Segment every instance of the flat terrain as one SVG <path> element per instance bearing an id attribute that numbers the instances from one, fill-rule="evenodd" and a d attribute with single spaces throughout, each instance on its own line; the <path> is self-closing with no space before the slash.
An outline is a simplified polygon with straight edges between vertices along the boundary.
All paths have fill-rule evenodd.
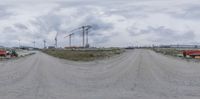
<path id="1" fill-rule="evenodd" d="M 161 53 L 166 55 L 177 56 L 179 54 L 183 55 L 182 54 L 182 50 L 180 50 L 173 48 L 154 48 L 153 50 L 158 53 Z"/>
<path id="2" fill-rule="evenodd" d="M 117 57 L 112 58 L 107 60 L 96 61 L 90 62 L 76 62 L 59 59 L 52 57 L 40 52 L 38 52 L 34 55 L 15 60 L 6 61 L 0 62 L 0 99 L 200 99 L 200 64 L 198 63 L 188 62 L 177 59 L 171 57 L 167 57 L 149 50 L 142 50 L 138 50 L 128 51 Z"/>
<path id="3" fill-rule="evenodd" d="M 71 60 L 76 61 L 91 61 L 99 59 L 103 59 L 111 57 L 115 55 L 121 54 L 124 50 L 122 49 L 103 49 L 87 50 L 69 50 L 71 49 L 67 50 L 60 50 L 50 49 L 46 49 L 48 50 L 43 50 L 43 52 L 55 57 L 57 57 L 63 59 Z"/>

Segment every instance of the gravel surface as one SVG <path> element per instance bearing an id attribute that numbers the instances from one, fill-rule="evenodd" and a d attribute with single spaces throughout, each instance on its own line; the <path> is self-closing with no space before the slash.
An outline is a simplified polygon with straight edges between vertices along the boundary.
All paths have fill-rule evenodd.
<path id="1" fill-rule="evenodd" d="M 39 52 L 34 55 L 23 58 L 17 60 L 1 61 L 0 64 L 0 99 L 200 99 L 200 64 L 172 58 L 161 55 L 149 50 L 136 50 L 132 51 L 128 51 L 121 55 L 117 57 L 113 57 L 112 59 L 97 61 L 89 62 L 76 62 L 58 59 Z"/>

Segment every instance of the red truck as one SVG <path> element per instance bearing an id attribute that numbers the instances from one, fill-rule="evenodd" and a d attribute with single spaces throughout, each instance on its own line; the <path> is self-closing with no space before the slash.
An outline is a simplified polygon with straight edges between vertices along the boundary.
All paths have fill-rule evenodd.
<path id="1" fill-rule="evenodd" d="M 0 56 L 4 56 L 4 58 L 7 54 L 8 53 L 4 50 L 0 50 Z"/>

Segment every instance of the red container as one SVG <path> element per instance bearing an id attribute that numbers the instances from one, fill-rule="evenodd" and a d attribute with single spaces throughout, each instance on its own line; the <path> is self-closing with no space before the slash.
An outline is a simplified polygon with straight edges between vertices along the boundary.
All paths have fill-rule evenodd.
<path id="1" fill-rule="evenodd" d="M 188 55 L 193 57 L 198 56 L 200 56 L 200 50 L 185 50 L 184 52 L 183 50 L 183 55 L 186 56 Z"/>
<path id="2" fill-rule="evenodd" d="M 0 56 L 6 56 L 6 54 L 7 54 L 5 50 L 0 50 Z"/>

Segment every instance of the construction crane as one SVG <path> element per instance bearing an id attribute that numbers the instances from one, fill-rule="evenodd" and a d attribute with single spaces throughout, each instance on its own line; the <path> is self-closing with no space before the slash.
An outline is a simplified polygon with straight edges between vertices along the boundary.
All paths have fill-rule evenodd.
<path id="1" fill-rule="evenodd" d="M 70 31 L 69 33 L 71 33 L 72 35 L 68 35 L 67 38 L 68 36 L 71 37 L 73 35 L 74 35 L 74 31 L 81 30 L 82 32 L 82 47 L 85 47 L 87 46 L 89 45 L 88 41 L 88 37 L 89 29 L 90 29 L 93 27 L 89 25 L 84 25 L 86 26 L 82 26 L 80 27 Z M 85 42 L 85 37 L 86 35 L 86 42 Z M 86 46 L 85 45 L 85 44 L 86 43 Z M 70 42 L 71 42 L 71 41 L 70 40 Z M 72 33 L 72 32 L 73 32 L 73 33 Z"/>
<path id="2" fill-rule="evenodd" d="M 19 44 L 19 49 L 21 46 L 21 40 L 18 40 Z"/>
<path id="3" fill-rule="evenodd" d="M 55 48 L 57 48 L 57 44 L 58 38 L 57 40 L 58 34 L 58 33 L 57 31 L 55 38 Z"/>
<path id="4" fill-rule="evenodd" d="M 89 47 L 88 38 L 89 29 L 91 29 L 93 27 L 89 25 L 87 26 L 86 27 L 86 47 Z"/>
<path id="5" fill-rule="evenodd" d="M 69 47 L 71 47 L 72 40 L 72 36 L 78 31 L 80 31 L 81 27 L 79 28 L 77 28 L 67 32 L 67 33 L 71 33 L 63 38 L 65 38 L 69 37 Z"/>
<path id="6" fill-rule="evenodd" d="M 44 50 L 46 47 L 46 40 L 43 40 L 44 46 Z"/>
<path id="7" fill-rule="evenodd" d="M 82 26 L 82 34 L 83 40 L 82 44 L 84 45 L 81 46 L 85 47 L 85 26 Z"/>
<path id="8" fill-rule="evenodd" d="M 36 42 L 35 41 L 31 42 L 34 44 L 34 49 L 35 47 Z"/>
<path id="9" fill-rule="evenodd" d="M 85 47 L 85 34 L 86 36 L 86 45 L 88 46 L 89 45 L 88 42 L 88 33 L 90 28 L 91 30 L 92 26 L 88 25 L 85 26 L 83 26 L 81 27 L 82 31 L 82 39 L 83 37 L 82 42 L 82 46 Z"/>
<path id="10" fill-rule="evenodd" d="M 69 37 L 69 47 L 71 47 L 71 44 L 72 40 L 71 42 L 72 36 L 75 34 L 73 33 L 72 33 L 68 35 L 63 38 Z"/>

